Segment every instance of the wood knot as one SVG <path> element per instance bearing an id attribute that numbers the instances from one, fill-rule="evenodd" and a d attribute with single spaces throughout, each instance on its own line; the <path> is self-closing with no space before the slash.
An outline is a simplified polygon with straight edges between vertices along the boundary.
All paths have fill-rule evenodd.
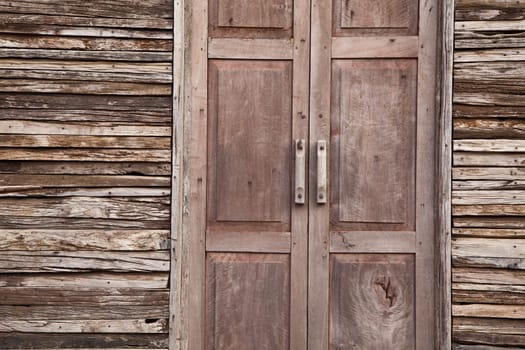
<path id="1" fill-rule="evenodd" d="M 389 277 L 384 276 L 376 278 L 375 283 L 375 284 L 380 286 L 383 290 L 385 294 L 385 297 L 388 301 L 389 307 L 393 307 L 396 301 L 397 297 L 396 293 L 392 285 Z"/>

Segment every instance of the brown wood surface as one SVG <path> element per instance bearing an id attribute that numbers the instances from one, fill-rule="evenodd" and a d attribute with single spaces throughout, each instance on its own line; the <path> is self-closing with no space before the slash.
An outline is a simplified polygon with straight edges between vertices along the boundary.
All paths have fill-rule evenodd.
<path id="1" fill-rule="evenodd" d="M 348 229 L 345 223 L 365 223 L 358 226 L 365 230 L 383 224 L 398 224 L 406 230 L 414 228 L 415 173 L 416 99 L 416 61 L 405 60 L 343 61 L 333 62 L 332 85 L 332 180 L 332 224 L 338 223 Z"/>
<path id="2" fill-rule="evenodd" d="M 414 301 L 415 287 L 415 263 L 412 255 L 391 255 L 387 256 L 374 254 L 335 254 L 331 256 L 330 305 L 330 323 L 331 349 L 375 348 L 415 349 L 415 305 Z"/>
<path id="3" fill-rule="evenodd" d="M 214 253 L 207 256 L 207 349 L 238 349 L 246 347 L 253 349 L 289 349 L 290 298 L 290 264 L 289 257 L 285 255 L 268 254 L 264 255 L 256 254 L 228 254 Z"/>
<path id="4" fill-rule="evenodd" d="M 453 281 L 453 337 L 456 349 L 476 349 L 521 348 L 525 346 L 525 327 L 519 318 L 523 319 L 523 280 L 524 258 L 522 229 L 524 212 L 522 179 L 524 162 L 522 141 L 523 135 L 523 84 L 521 79 L 524 41 L 523 31 L 524 5 L 522 1 L 458 0 L 455 5 L 456 22 L 455 27 L 454 102 L 453 110 L 454 122 L 453 205 L 452 210 L 454 227 L 452 247 Z"/>
<path id="5" fill-rule="evenodd" d="M 81 2 L 83 1 L 0 1 L 0 177 L 0 296 L 1 302 L 0 349 L 107 348 L 168 348 L 168 274 L 170 267 L 170 227 L 172 95 L 173 2 L 169 0 L 134 1 L 128 0 Z"/>

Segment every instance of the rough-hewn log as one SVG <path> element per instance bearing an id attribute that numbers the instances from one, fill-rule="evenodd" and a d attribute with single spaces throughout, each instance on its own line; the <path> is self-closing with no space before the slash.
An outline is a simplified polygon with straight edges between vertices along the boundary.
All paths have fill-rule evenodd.
<path id="1" fill-rule="evenodd" d="M 38 288 L 44 287 L 49 288 L 129 288 L 152 289 L 163 289 L 168 288 L 168 273 L 151 272 L 149 273 L 75 273 L 61 274 L 49 273 L 27 274 L 4 274 L 0 275 L 0 287 L 15 287 Z"/>
<path id="2" fill-rule="evenodd" d="M 137 250 L 141 251 L 154 250 L 169 249 L 169 230 L 78 230 L 74 229 L 68 230 L 52 230 L 44 229 L 26 230 L 18 229 L 8 230 L 0 229 L 0 250 L 13 250 L 30 251 L 53 250 L 66 251 L 89 250 L 117 250 L 130 251 Z"/>
<path id="3" fill-rule="evenodd" d="M 165 272 L 169 271 L 169 251 L 142 252 L 133 252 L 75 251 L 70 252 L 52 251 L 34 251 L 30 252 L 20 251 L 4 251 L 0 253 L 0 273 L 8 273 L 73 272 L 109 271 L 118 272 Z"/>
<path id="4" fill-rule="evenodd" d="M 165 334 L 70 334 L 24 333 L 16 332 L 14 333 L 0 333 L 0 342 L 4 350 L 23 349 L 82 349 L 91 349 L 95 348 L 112 350 L 123 349 L 162 349 L 166 350 L 168 347 L 168 339 Z"/>
<path id="5" fill-rule="evenodd" d="M 86 162 L 45 162 L 33 161 L 29 162 L 19 161 L 0 161 L 0 173 L 5 174 L 32 174 L 75 175 L 112 175 L 153 176 L 169 176 L 171 171 L 169 163 L 162 163 L 158 162 L 154 163 L 134 162 L 98 162 L 94 161 Z M 152 184 L 157 181 L 152 177 Z"/>
<path id="6" fill-rule="evenodd" d="M 120 320 L 88 320 L 79 321 L 71 320 L 23 320 L 25 321 L 15 320 L 11 321 L 5 320 L 0 320 L 0 332 L 24 332 L 28 333 L 32 332 L 51 333 L 131 333 L 135 334 L 146 333 L 167 333 L 167 319 L 142 319 Z"/>

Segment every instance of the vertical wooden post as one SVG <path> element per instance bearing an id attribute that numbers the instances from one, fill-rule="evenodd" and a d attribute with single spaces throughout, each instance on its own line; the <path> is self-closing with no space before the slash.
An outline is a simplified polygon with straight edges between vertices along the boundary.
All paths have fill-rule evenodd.
<path id="1" fill-rule="evenodd" d="M 437 175 L 439 188 L 438 199 L 439 203 L 438 232 L 436 245 L 439 252 L 439 259 L 437 259 L 436 272 L 438 279 L 436 301 L 438 315 L 436 345 L 436 349 L 451 349 L 451 253 L 451 181 L 452 159 L 452 109 L 454 25 L 454 0 L 442 0 L 440 4 L 440 44 L 438 68 L 438 79 L 439 85 L 437 90 L 439 103 L 439 129 L 438 141 L 440 146 L 439 150 Z"/>
<path id="2" fill-rule="evenodd" d="M 172 133 L 171 202 L 171 223 L 170 228 L 171 232 L 170 249 L 170 295 L 169 308 L 170 312 L 169 321 L 169 350 L 180 350 L 181 316 L 180 309 L 181 305 L 182 267 L 182 242 L 181 238 L 182 226 L 182 158 L 184 107 L 184 40 L 185 36 L 184 23 L 184 0 L 174 0 L 173 7 L 173 52 L 172 63 L 173 81 L 172 90 L 173 96 L 172 123 L 173 129 Z"/>

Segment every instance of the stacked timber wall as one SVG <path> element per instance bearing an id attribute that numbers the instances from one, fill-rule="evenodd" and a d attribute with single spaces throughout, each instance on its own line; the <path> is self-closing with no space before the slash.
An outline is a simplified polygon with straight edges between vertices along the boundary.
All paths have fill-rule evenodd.
<path id="1" fill-rule="evenodd" d="M 453 281 L 453 338 L 455 349 L 492 349 L 525 348 L 525 139 L 525 22 L 525 2 L 518 0 L 456 0 L 455 19 L 454 92 L 453 118 L 454 126 L 453 187 L 453 241 L 452 245 Z"/>
<path id="2" fill-rule="evenodd" d="M 167 348 L 168 340 L 170 191 L 170 176 L 172 108 L 171 94 L 172 70 L 172 2 L 168 0 L 57 0 L 21 1 L 0 1 L 0 349 L 103 348 Z"/>

